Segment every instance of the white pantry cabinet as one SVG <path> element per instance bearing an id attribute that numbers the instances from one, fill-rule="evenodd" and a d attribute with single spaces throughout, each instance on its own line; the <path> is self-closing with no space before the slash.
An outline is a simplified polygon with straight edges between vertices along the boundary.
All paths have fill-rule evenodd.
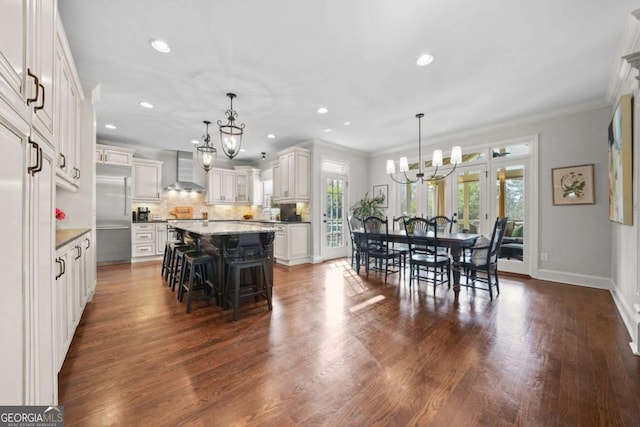
<path id="1" fill-rule="evenodd" d="M 132 183 L 132 202 L 160 202 L 161 198 L 162 162 L 153 160 L 141 159 L 133 158 Z"/>

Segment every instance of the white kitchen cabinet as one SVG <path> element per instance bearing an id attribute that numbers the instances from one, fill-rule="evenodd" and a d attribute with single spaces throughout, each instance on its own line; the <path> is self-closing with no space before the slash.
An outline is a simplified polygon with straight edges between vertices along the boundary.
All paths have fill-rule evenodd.
<path id="1" fill-rule="evenodd" d="M 278 163 L 274 165 L 274 191 L 273 198 L 277 201 L 283 203 L 308 202 L 310 199 L 310 151 L 306 149 L 297 147 L 293 147 L 279 152 L 279 159 Z"/>
<path id="2" fill-rule="evenodd" d="M 207 195 L 206 204 L 234 204 L 236 201 L 236 172 L 233 170 L 216 168 L 212 168 L 208 173 L 207 190 Z"/>
<path id="3" fill-rule="evenodd" d="M 61 22 L 58 23 L 56 34 L 54 65 L 55 86 L 54 91 L 55 103 L 54 107 L 55 115 L 54 132 L 58 156 L 58 160 L 56 172 L 58 185 L 74 192 L 79 185 L 81 176 L 80 163 L 81 156 L 80 125 L 80 111 L 83 94 Z"/>
<path id="4" fill-rule="evenodd" d="M 164 255 L 165 246 L 167 239 L 167 223 L 155 223 L 156 239 L 155 238 L 156 245 L 156 255 Z"/>
<path id="5" fill-rule="evenodd" d="M 77 111 L 79 101 L 65 102 L 65 111 L 60 111 L 59 89 L 56 85 L 60 74 L 56 74 L 56 30 L 63 31 L 57 16 L 57 2 L 53 0 L 1 1 L 0 26 L 0 153 L 0 180 L 3 184 L 3 203 L 10 207 L 1 214 L 4 237 L 13 243 L 0 250 L 0 263 L 4 282 L 15 284 L 4 289 L 0 307 L 0 345 L 12 349 L 3 355 L 3 376 L 0 385 L 0 401 L 7 405 L 57 405 L 57 376 L 62 350 L 71 340 L 67 330 L 65 341 L 59 341 L 57 334 L 59 302 L 62 293 L 55 278 L 62 264 L 56 261 L 54 216 L 58 167 L 58 128 L 70 134 L 74 140 L 78 138 L 79 119 L 69 116 L 70 111 Z M 82 100 L 77 77 L 75 91 L 68 96 Z M 69 53 L 66 65 L 76 73 Z M 77 178 L 80 171 L 71 169 Z M 64 180 L 70 189 L 75 185 Z"/>
<path id="6" fill-rule="evenodd" d="M 27 95 L 28 99 L 36 98 L 31 104 L 33 108 L 32 122 L 34 126 L 45 139 L 49 141 L 53 140 L 54 102 L 54 50 L 57 15 L 57 2 L 53 0 L 27 0 L 29 10 L 27 31 L 29 43 L 27 58 L 31 74 L 36 77 L 27 76 L 26 84 L 30 91 L 31 95 Z"/>
<path id="7" fill-rule="evenodd" d="M 56 319 L 54 324 L 56 344 L 55 370 L 56 374 L 61 368 L 78 325 L 92 289 L 93 271 L 94 266 L 90 233 L 85 233 L 56 250 L 55 291 L 54 295 Z"/>
<path id="8" fill-rule="evenodd" d="M 71 243 L 57 250 L 55 263 L 57 267 L 55 279 L 56 323 L 55 322 L 56 334 L 56 355 L 55 364 L 56 372 L 58 372 L 62 366 L 72 339 L 74 330 L 72 328 L 71 314 L 72 308 L 73 278 L 74 255 L 73 244 Z"/>
<path id="9" fill-rule="evenodd" d="M 54 36 L 56 23 L 57 5 L 56 0 L 31 0 L 27 1 L 2 1 L 0 17 L 0 98 L 10 106 L 24 119 L 33 125 L 48 143 L 53 143 L 53 86 L 54 82 L 53 69 Z"/>
<path id="10" fill-rule="evenodd" d="M 240 204 L 263 205 L 263 189 L 261 179 L 261 170 L 259 169 L 246 166 L 235 166 L 236 178 L 236 203 Z"/>
<path id="11" fill-rule="evenodd" d="M 274 225 L 275 230 L 274 245 L 274 257 L 277 263 L 289 266 L 307 263 L 309 259 L 309 240 L 310 224 L 306 223 L 283 223 Z"/>
<path id="12" fill-rule="evenodd" d="M 147 260 L 158 259 L 157 242 L 157 223 L 135 223 L 132 227 L 132 262 L 147 261 Z M 166 235 L 166 224 L 161 224 L 165 226 L 165 237 Z"/>
<path id="13" fill-rule="evenodd" d="M 96 144 L 96 154 L 95 161 L 96 163 L 116 165 L 133 166 L 133 155 L 135 150 L 119 147 Z"/>
<path id="14" fill-rule="evenodd" d="M 160 202 L 162 171 L 162 162 L 153 160 L 141 159 L 133 158 L 132 183 L 132 198 L 133 202 Z"/>

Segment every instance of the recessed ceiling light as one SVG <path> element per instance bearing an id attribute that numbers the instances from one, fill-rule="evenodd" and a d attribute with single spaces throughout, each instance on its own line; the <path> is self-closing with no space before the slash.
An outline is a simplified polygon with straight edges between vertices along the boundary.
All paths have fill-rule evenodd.
<path id="1" fill-rule="evenodd" d="M 323 131 L 325 132 L 330 132 L 333 130 L 330 128 L 328 128 Z"/>
<path id="2" fill-rule="evenodd" d="M 153 104 L 150 103 L 146 101 L 143 101 L 139 103 L 139 105 L 145 108 L 146 108 L 150 109 L 154 107 Z"/>
<path id="3" fill-rule="evenodd" d="M 328 108 L 324 107 L 320 107 L 317 109 L 317 113 L 320 114 L 326 114 L 328 112 Z"/>
<path id="4" fill-rule="evenodd" d="M 431 54 L 426 53 L 419 56 L 416 62 L 416 65 L 421 66 L 425 66 L 433 62 L 434 58 Z"/>
<path id="5" fill-rule="evenodd" d="M 195 140 L 191 140 L 191 143 L 194 144 L 199 144 L 199 141 L 194 139 Z"/>
<path id="6" fill-rule="evenodd" d="M 269 134 L 268 133 L 267 138 L 271 139 L 275 139 L 275 135 L 273 134 Z"/>
<path id="7" fill-rule="evenodd" d="M 345 123 L 344 121 L 344 126 L 349 126 L 350 125 L 350 121 L 346 121 Z"/>
<path id="8" fill-rule="evenodd" d="M 105 124 L 105 126 L 103 127 L 110 129 L 117 129 L 117 127 L 115 125 L 111 124 Z"/>
<path id="9" fill-rule="evenodd" d="M 151 46 L 157 51 L 163 53 L 169 53 L 171 50 L 169 46 L 165 41 L 157 39 L 154 39 L 150 41 Z"/>
<path id="10" fill-rule="evenodd" d="M 246 149 L 242 148 L 238 151 L 241 152 L 246 152 Z"/>

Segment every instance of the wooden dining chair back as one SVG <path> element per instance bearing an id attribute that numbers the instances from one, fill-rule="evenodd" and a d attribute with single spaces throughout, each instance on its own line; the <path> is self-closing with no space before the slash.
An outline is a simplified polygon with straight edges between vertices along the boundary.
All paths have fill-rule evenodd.
<path id="1" fill-rule="evenodd" d="M 373 269 L 377 271 L 384 271 L 385 275 L 385 283 L 389 274 L 402 271 L 402 253 L 394 248 L 390 245 L 388 231 L 388 219 L 371 216 L 363 219 L 363 225 L 365 238 L 363 242 L 365 249 L 365 266 L 368 278 L 371 267 L 371 262 L 374 261 Z"/>
<path id="2" fill-rule="evenodd" d="M 413 280 L 431 282 L 432 281 L 435 295 L 436 287 L 446 281 L 450 289 L 451 282 L 451 260 L 448 254 L 442 254 L 437 251 L 438 243 L 438 231 L 437 222 L 433 219 L 426 219 L 417 217 L 409 219 L 405 223 L 405 230 L 408 237 L 409 244 L 410 276 L 409 286 L 412 287 Z"/>
<path id="3" fill-rule="evenodd" d="M 354 234 L 354 229 L 360 229 L 363 227 L 361 219 L 354 216 L 350 215 L 347 220 L 351 243 L 351 263 L 352 267 L 359 266 L 361 257 L 362 258 L 365 251 L 365 245 L 361 244 L 363 239 L 360 234 Z"/>
<path id="4" fill-rule="evenodd" d="M 464 270 L 467 277 L 467 285 L 476 288 L 476 282 L 485 283 L 487 288 L 477 288 L 489 291 L 490 299 L 493 300 L 493 285 L 499 295 L 498 261 L 500 249 L 505 233 L 508 217 L 501 218 L 497 218 L 493 228 L 492 234 L 490 239 L 480 237 L 474 246 L 469 249 L 463 259 L 461 265 Z M 471 285 L 468 284 L 471 280 Z"/>
<path id="5" fill-rule="evenodd" d="M 443 215 L 439 215 L 431 218 L 437 223 L 438 230 L 439 232 L 448 231 L 450 234 L 453 230 L 453 225 L 457 223 L 457 213 L 453 213 L 451 218 Z"/>

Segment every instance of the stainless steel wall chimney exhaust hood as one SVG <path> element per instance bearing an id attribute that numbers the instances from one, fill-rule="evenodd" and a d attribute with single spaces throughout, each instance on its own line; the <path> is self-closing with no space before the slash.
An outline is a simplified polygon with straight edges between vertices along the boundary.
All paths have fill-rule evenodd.
<path id="1" fill-rule="evenodd" d="M 193 182 L 194 174 L 193 176 L 194 166 L 193 154 L 191 152 L 177 151 L 177 181 L 173 184 L 164 188 L 164 190 L 185 191 L 205 192 L 205 188 Z"/>

